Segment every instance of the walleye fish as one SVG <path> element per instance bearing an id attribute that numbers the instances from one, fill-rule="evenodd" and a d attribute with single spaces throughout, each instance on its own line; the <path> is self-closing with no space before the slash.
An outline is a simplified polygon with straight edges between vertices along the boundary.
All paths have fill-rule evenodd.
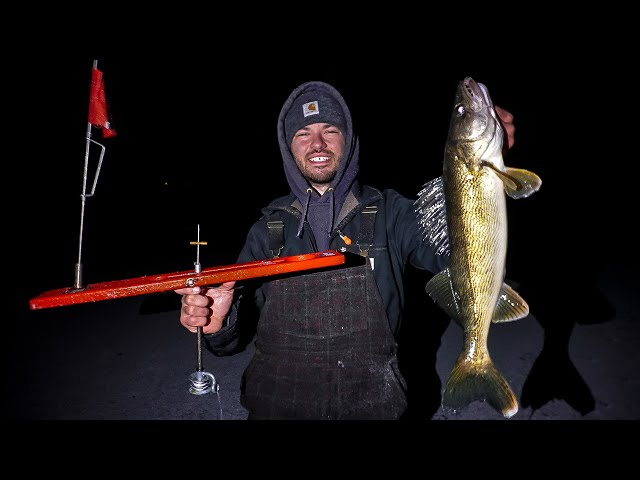
<path id="1" fill-rule="evenodd" d="M 454 408 L 461 408 L 476 400 L 485 401 L 507 418 L 518 412 L 518 401 L 511 387 L 490 357 L 487 341 L 491 323 L 514 321 L 528 316 L 529 307 L 516 291 L 504 282 L 507 245 L 507 224 L 506 195 L 515 199 L 528 197 L 541 187 L 541 178 L 527 170 L 505 167 L 502 154 L 504 133 L 486 86 L 467 77 L 458 84 L 445 147 L 442 175 L 424 185 L 418 196 L 416 203 L 424 238 L 437 247 L 437 253 L 450 255 L 449 267 L 435 275 L 426 285 L 427 294 L 463 329 L 463 348 L 450 373 L 443 395 L 443 405 Z"/>

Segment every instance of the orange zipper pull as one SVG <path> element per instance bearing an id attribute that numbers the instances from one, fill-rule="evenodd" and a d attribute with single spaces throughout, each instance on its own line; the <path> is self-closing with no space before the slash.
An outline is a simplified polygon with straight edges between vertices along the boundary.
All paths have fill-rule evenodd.
<path id="1" fill-rule="evenodd" d="M 337 230 L 337 232 L 346 245 L 351 245 L 352 241 L 349 237 L 345 235 L 339 230 Z"/>

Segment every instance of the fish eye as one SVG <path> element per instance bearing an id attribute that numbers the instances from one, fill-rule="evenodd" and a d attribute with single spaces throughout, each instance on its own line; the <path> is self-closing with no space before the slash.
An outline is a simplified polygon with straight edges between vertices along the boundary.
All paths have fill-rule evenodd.
<path id="1" fill-rule="evenodd" d="M 464 115 L 466 110 L 464 105 L 461 104 L 456 107 L 456 111 L 458 116 L 462 116 Z"/>

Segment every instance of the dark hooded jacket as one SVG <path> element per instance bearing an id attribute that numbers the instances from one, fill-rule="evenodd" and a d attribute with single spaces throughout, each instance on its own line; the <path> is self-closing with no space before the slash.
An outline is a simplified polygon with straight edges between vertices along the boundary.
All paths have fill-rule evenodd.
<path id="1" fill-rule="evenodd" d="M 315 81 L 303 84 L 293 91 L 282 107 L 278 120 L 277 133 L 285 174 L 291 190 L 289 194 L 276 199 L 262 210 L 263 215 L 250 229 L 243 247 L 237 259 L 238 263 L 273 258 L 270 248 L 267 221 L 280 220 L 284 223 L 284 243 L 280 256 L 297 255 L 331 249 L 358 253 L 359 248 L 356 244 L 362 221 L 361 211 L 370 206 L 377 206 L 372 244 L 368 250 L 368 255 L 373 261 L 373 273 L 385 307 L 392 333 L 397 336 L 401 324 L 404 301 L 403 273 L 407 264 L 436 274 L 446 266 L 447 257 L 437 255 L 429 243 L 422 240 L 414 201 L 393 190 L 379 190 L 373 187 L 359 184 L 357 177 L 359 169 L 359 141 L 353 130 L 352 119 L 348 106 L 338 91 L 329 84 Z M 286 138 L 285 117 L 297 98 L 310 90 L 319 90 L 332 96 L 342 107 L 346 124 L 344 156 L 330 189 L 321 196 L 311 188 L 297 167 Z M 225 326 L 217 333 L 205 336 L 206 347 L 217 355 L 226 355 L 243 349 L 252 338 L 253 327 L 268 292 L 269 279 L 262 282 L 246 282 L 236 290 L 236 298 Z M 340 233 L 354 240 L 350 247 L 346 245 Z M 251 315 L 251 320 L 244 318 Z"/>

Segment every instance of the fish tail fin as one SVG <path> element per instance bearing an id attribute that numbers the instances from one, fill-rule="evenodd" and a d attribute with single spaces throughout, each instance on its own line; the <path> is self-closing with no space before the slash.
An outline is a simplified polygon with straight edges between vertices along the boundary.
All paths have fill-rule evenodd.
<path id="1" fill-rule="evenodd" d="M 443 404 L 452 408 L 461 408 L 477 400 L 486 401 L 506 418 L 510 418 L 518 412 L 518 404 L 515 394 L 506 380 L 490 359 L 482 365 L 472 365 L 467 362 L 458 360 L 454 366 L 448 379 L 443 398 Z"/>

